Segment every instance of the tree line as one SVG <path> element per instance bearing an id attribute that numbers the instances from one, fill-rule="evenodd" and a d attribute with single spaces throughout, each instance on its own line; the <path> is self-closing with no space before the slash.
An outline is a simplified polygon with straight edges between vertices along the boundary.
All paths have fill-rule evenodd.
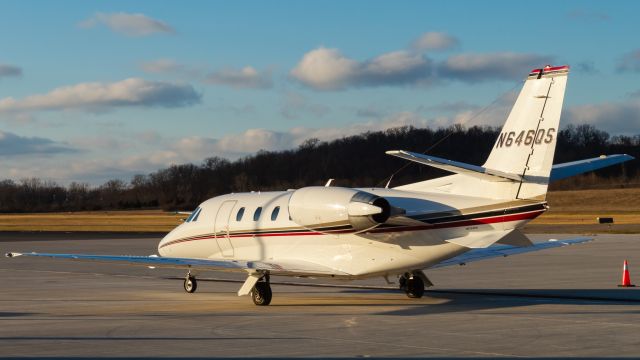
<path id="1" fill-rule="evenodd" d="M 331 177 L 335 186 L 384 186 L 390 181 L 391 187 L 449 174 L 441 170 L 408 162 L 385 154 L 386 150 L 399 149 L 420 152 L 473 164 L 482 164 L 490 152 L 500 129 L 491 127 L 465 127 L 458 125 L 439 129 L 403 127 L 376 132 L 368 132 L 331 141 L 308 139 L 297 148 L 283 151 L 264 151 L 233 161 L 214 156 L 206 159 L 201 163 L 176 165 L 147 174 L 136 175 L 128 182 L 121 180 L 110 180 L 99 186 L 76 182 L 63 186 L 54 182 L 35 178 L 0 181 L 0 212 L 36 212 L 138 209 L 190 210 L 208 198 L 232 192 L 282 190 L 312 185 L 322 185 Z M 640 136 L 613 136 L 590 125 L 569 126 L 558 133 L 558 143 L 555 156 L 555 164 L 607 154 L 626 153 L 640 159 Z M 640 165 L 634 161 L 554 183 L 551 188 L 557 190 L 621 186 L 640 186 Z"/>

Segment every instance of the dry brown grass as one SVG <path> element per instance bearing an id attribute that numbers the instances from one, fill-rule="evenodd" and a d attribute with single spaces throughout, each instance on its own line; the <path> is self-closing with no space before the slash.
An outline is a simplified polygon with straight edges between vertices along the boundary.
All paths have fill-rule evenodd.
<path id="1" fill-rule="evenodd" d="M 554 191 L 549 193 L 547 197 L 551 212 L 590 213 L 631 213 L 640 214 L 640 188 L 628 188 L 626 189 L 590 190 L 562 191 Z"/>
<path id="2" fill-rule="evenodd" d="M 0 231 L 98 231 L 131 232 L 168 232 L 176 226 L 187 216 L 158 210 L 145 210 L 141 211 L 115 211 L 48 213 L 28 214 L 0 214 Z"/>
<path id="3" fill-rule="evenodd" d="M 551 192 L 546 196 L 551 209 L 531 223 L 533 224 L 569 224 L 580 225 L 597 224 L 597 217 L 613 217 L 616 224 L 640 224 L 640 188 L 632 188 L 628 189 L 593 190 L 559 191 Z"/>
<path id="4" fill-rule="evenodd" d="M 525 228 L 525 232 L 536 233 L 574 233 L 578 234 L 599 233 L 640 233 L 640 188 L 623 189 L 560 191 L 549 192 L 547 198 L 550 208 L 546 213 L 529 223 Z M 615 220 L 613 225 L 598 224 L 597 217 L 611 217 Z"/>

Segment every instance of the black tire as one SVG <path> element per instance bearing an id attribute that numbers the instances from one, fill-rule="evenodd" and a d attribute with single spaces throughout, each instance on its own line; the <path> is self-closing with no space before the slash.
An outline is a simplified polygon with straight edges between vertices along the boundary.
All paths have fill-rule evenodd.
<path id="1" fill-rule="evenodd" d="M 252 299 L 255 305 L 261 306 L 265 306 L 269 305 L 272 299 L 272 291 L 269 284 L 265 282 L 257 282 L 253 289 L 251 293 Z"/>
<path id="2" fill-rule="evenodd" d="M 406 295 L 410 298 L 421 298 L 424 294 L 425 290 L 424 288 L 424 284 L 423 280 L 419 277 L 415 276 L 407 280 L 407 282 Z"/>
<path id="3" fill-rule="evenodd" d="M 195 278 L 190 276 L 184 279 L 184 290 L 188 293 L 193 293 L 196 291 L 197 287 L 197 282 Z"/>
<path id="4" fill-rule="evenodd" d="M 401 275 L 398 280 L 399 286 L 400 289 L 406 291 L 407 285 L 407 278 L 405 275 Z"/>

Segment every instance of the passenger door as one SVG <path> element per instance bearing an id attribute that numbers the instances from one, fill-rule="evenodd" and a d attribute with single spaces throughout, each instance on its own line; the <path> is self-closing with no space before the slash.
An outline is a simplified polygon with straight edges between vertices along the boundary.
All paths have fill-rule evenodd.
<path id="1" fill-rule="evenodd" d="M 214 225 L 214 231 L 217 243 L 224 257 L 234 257 L 234 250 L 229 238 L 229 219 L 237 201 L 233 200 L 229 200 L 222 203 L 217 212 Z"/>

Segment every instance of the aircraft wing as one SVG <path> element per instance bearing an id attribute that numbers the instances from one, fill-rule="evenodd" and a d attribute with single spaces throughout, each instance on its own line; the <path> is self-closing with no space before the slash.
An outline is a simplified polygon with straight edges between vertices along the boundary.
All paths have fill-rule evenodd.
<path id="1" fill-rule="evenodd" d="M 347 274 L 333 269 L 308 262 L 296 261 L 265 262 L 260 261 L 219 260 L 205 259 L 161 257 L 157 256 L 102 255 L 80 254 L 65 254 L 37 253 L 33 252 L 29 253 L 10 252 L 5 255 L 8 257 L 38 257 L 63 259 L 85 261 L 92 261 L 116 263 L 154 267 L 209 270 L 220 271 L 233 271 L 238 272 L 267 271 L 274 275 L 347 275 Z"/>
<path id="2" fill-rule="evenodd" d="M 615 154 L 606 156 L 605 155 L 595 158 L 588 159 L 564 163 L 553 165 L 550 178 L 550 181 L 555 181 L 599 169 L 634 159 L 634 157 L 626 154 Z"/>
<path id="3" fill-rule="evenodd" d="M 525 247 L 519 247 L 507 245 L 496 245 L 486 248 L 474 249 L 453 258 L 446 260 L 431 267 L 432 268 L 436 268 L 457 265 L 464 265 L 468 263 L 498 257 L 503 257 L 553 248 L 582 243 L 592 241 L 592 238 L 582 237 L 563 240 L 556 240 L 554 239 L 539 243 L 535 243 L 531 246 Z"/>

